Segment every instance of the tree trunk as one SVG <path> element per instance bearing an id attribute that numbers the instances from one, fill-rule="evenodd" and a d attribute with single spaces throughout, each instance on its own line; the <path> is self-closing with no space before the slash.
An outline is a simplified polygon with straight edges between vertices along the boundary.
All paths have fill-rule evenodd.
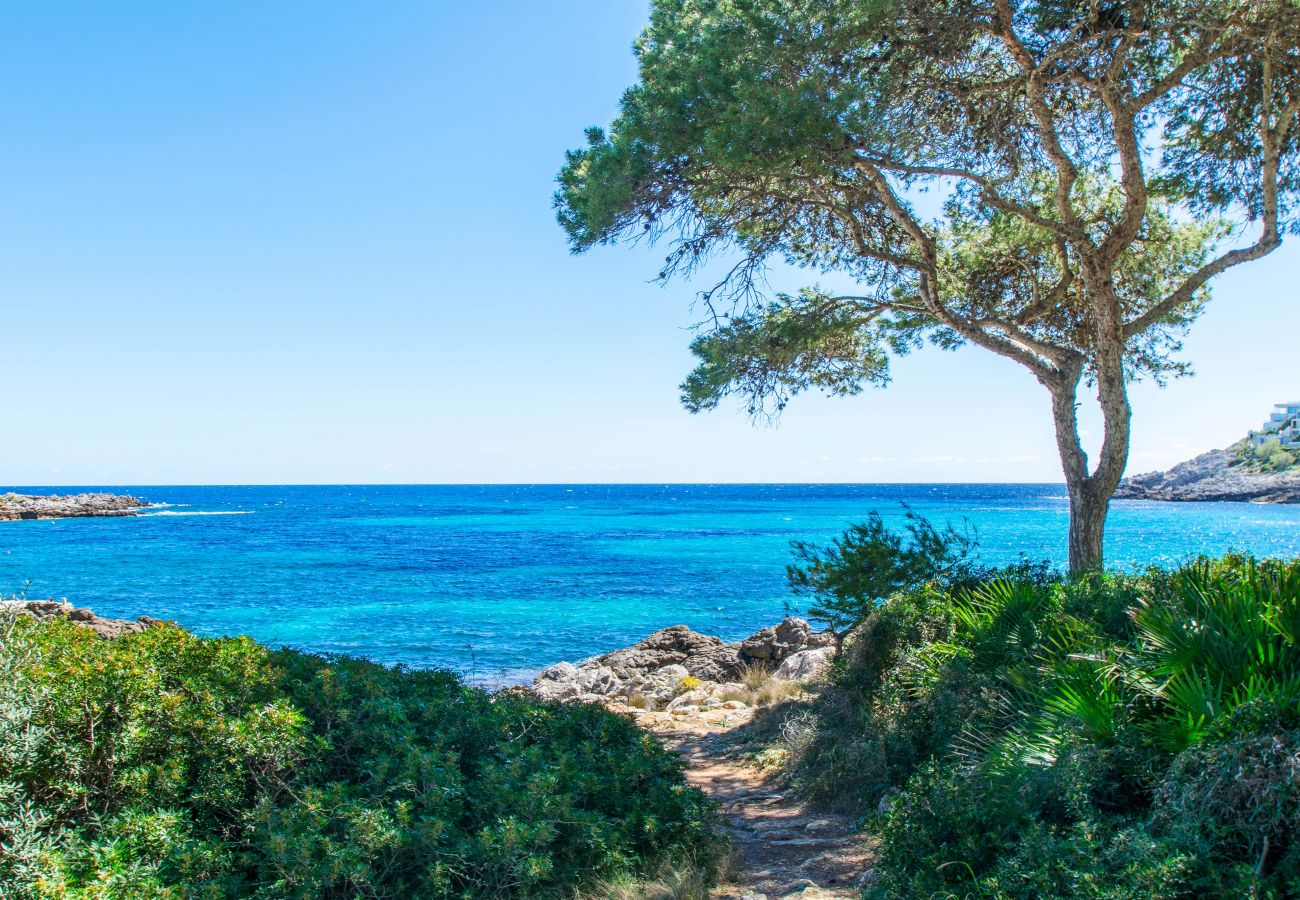
<path id="1" fill-rule="evenodd" d="M 1110 493 L 1097 492 L 1095 482 L 1086 481 L 1080 485 L 1070 485 L 1070 516 L 1068 534 L 1068 561 L 1071 574 L 1079 574 L 1102 569 L 1104 561 L 1103 548 L 1104 531 L 1108 510 Z"/>
<path id="2" fill-rule="evenodd" d="M 1129 444 L 1130 412 L 1122 375 L 1099 378 L 1099 398 L 1104 424 L 1104 438 L 1100 459 L 1095 471 L 1089 473 L 1087 456 L 1080 441 L 1077 418 L 1077 392 L 1082 373 L 1082 362 L 1063 371 L 1060 379 L 1046 384 L 1052 395 L 1055 432 L 1070 501 L 1070 517 L 1068 533 L 1068 560 L 1070 573 L 1075 575 L 1102 569 L 1104 564 L 1103 545 L 1105 524 L 1110 502 L 1126 464 Z"/>

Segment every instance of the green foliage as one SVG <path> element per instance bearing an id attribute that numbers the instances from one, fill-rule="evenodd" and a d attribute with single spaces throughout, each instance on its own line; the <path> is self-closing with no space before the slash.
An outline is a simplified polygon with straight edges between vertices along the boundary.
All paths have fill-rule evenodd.
<path id="1" fill-rule="evenodd" d="M 713 846 L 710 810 L 702 795 L 684 785 L 679 761 L 628 722 L 594 707 L 547 705 L 523 693 L 488 694 L 465 686 L 448 673 L 383 667 L 360 660 L 268 650 L 247 639 L 205 640 L 168 626 L 108 641 L 66 622 L 43 624 L 20 617 L 0 626 L 0 898 L 274 898 L 567 896 L 585 884 L 654 871 Z"/>
<path id="2" fill-rule="evenodd" d="M 1094 575 L 1071 581 L 1043 582 L 1000 575 L 973 587 L 925 586 L 892 594 L 853 629 L 833 688 L 787 722 L 794 784 L 872 814 L 880 803 L 881 877 L 872 896 L 1030 897 L 1300 897 L 1300 646 L 1300 564 L 1231 556 L 1138 576 Z"/>
<path id="3" fill-rule="evenodd" d="M 1277 147 L 1279 215 L 1295 224 L 1299 149 L 1291 104 L 1300 93 L 1295 52 L 1300 20 L 1292 6 L 1233 0 L 1185 0 L 1114 10 L 1113 4 L 1015 3 L 1004 34 L 994 5 L 886 0 L 655 0 L 649 25 L 635 44 L 640 79 L 625 92 L 611 127 L 588 129 L 586 146 L 567 153 L 554 202 L 575 251 L 618 240 L 667 237 L 674 242 L 660 276 L 689 272 L 718 252 L 741 259 L 704 297 L 737 301 L 733 314 L 711 316 L 712 331 L 692 345 L 700 363 L 682 387 L 690 410 L 713 408 L 727 394 L 740 393 L 751 410 L 779 409 L 789 394 L 812 387 L 843 395 L 886 380 L 888 355 L 908 351 L 927 335 L 943 347 L 969 341 L 1024 362 L 1006 340 L 1029 352 L 1094 364 L 1098 314 L 1084 261 L 1102 266 L 1133 332 L 1125 337 L 1129 374 L 1178 375 L 1186 368 L 1169 356 L 1207 298 L 1203 279 L 1189 281 L 1229 232 L 1223 216 L 1244 206 L 1257 219 L 1278 212 L 1261 203 L 1264 143 Z M 774 259 L 822 273 L 837 273 L 859 286 L 840 296 L 817 287 L 761 301 L 764 265 Z M 918 214 L 910 200 L 926 189 L 949 197 L 938 222 Z M 1033 60 L 1034 79 L 1024 78 L 1025 54 Z M 1199 223 L 1175 213 L 1194 205 Z"/>
<path id="4" fill-rule="evenodd" d="M 1242 442 L 1234 459 L 1234 464 L 1243 466 L 1249 470 L 1272 473 L 1288 471 L 1300 463 L 1296 453 L 1283 447 L 1279 439 L 1274 437 L 1266 439 L 1262 444 L 1257 446 L 1248 441 Z"/>
<path id="5" fill-rule="evenodd" d="M 806 614 L 840 632 L 861 621 L 884 599 L 899 591 L 915 588 L 930 582 L 950 582 L 971 578 L 977 544 L 970 529 L 958 530 L 950 524 L 940 528 L 905 506 L 905 523 L 901 531 L 890 528 L 875 510 L 864 523 L 856 524 L 826 547 L 802 540 L 792 542 L 793 563 L 787 566 L 788 581 L 795 593 L 811 595 L 813 601 Z"/>
<path id="6" fill-rule="evenodd" d="M 691 348 L 699 363 L 682 385 L 682 402 L 692 413 L 715 408 L 723 398 L 736 391 L 746 398 L 748 413 L 756 418 L 778 414 L 791 395 L 815 386 L 832 395 L 846 396 L 859 393 L 866 383 L 884 384 L 888 379 L 888 359 L 879 339 L 883 333 L 870 325 L 873 317 L 861 315 L 849 308 L 839 307 L 823 293 L 809 289 L 795 297 L 780 295 L 776 301 L 734 318 L 692 341 Z"/>

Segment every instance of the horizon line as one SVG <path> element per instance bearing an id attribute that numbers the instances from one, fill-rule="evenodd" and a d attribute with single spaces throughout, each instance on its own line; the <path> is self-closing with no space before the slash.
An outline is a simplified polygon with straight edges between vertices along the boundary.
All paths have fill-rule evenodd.
<path id="1" fill-rule="evenodd" d="M 516 481 L 454 482 L 161 482 L 96 482 L 16 485 L 0 487 L 0 494 L 35 489 L 103 488 L 118 487 L 149 488 L 237 487 L 565 487 L 580 486 L 584 487 L 715 486 L 932 486 L 994 486 L 1013 485 L 1066 487 L 1063 481 L 791 481 L 639 481 L 631 482 L 575 481 L 534 482 Z"/>

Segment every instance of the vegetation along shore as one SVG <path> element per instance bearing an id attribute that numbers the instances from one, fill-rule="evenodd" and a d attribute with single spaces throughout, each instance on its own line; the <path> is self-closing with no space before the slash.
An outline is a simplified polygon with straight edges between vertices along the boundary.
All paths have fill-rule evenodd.
<path id="1" fill-rule="evenodd" d="M 793 617 L 733 644 L 676 625 L 617 652 L 543 670 L 532 687 L 483 692 L 449 674 L 263 647 L 246 638 L 202 639 L 166 622 L 105 620 L 63 604 L 14 602 L 0 610 L 0 764 L 7 815 L 0 823 L 0 879 L 15 897 L 466 897 L 703 898 L 1086 897 L 1300 897 L 1300 563 L 1229 557 L 1141 573 L 1068 576 L 1043 563 L 984 567 L 964 534 L 911 516 L 900 531 L 874 517 L 825 546 L 800 545 L 788 576 L 822 630 Z"/>
<path id="2" fill-rule="evenodd" d="M 381 666 L 364 660 L 269 649 L 246 638 L 204 639 L 167 622 L 106 620 L 58 604 L 10 603 L 0 612 L 0 896 L 7 898 L 275 898 L 279 900 L 342 898 L 601 897 L 672 871 L 706 883 L 720 857 L 713 805 L 683 780 L 681 761 L 625 719 L 594 705 L 548 703 L 523 690 L 490 693 L 464 685 L 451 673 Z"/>
<path id="3" fill-rule="evenodd" d="M 102 493 L 85 493 L 73 495 L 25 495 L 12 493 L 0 494 L 0 521 L 86 517 L 133 516 L 152 504 L 131 496 Z"/>

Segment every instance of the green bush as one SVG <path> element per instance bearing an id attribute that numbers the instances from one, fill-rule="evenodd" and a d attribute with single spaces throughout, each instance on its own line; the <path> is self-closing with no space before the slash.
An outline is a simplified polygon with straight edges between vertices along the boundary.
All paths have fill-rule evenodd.
<path id="1" fill-rule="evenodd" d="M 596 880 L 654 872 L 676 859 L 707 858 L 714 841 L 711 811 L 703 795 L 683 784 L 680 762 L 627 721 L 594 707 L 543 704 L 527 694 L 473 690 L 448 673 L 385 667 L 355 659 L 269 650 L 247 639 L 203 640 L 174 627 L 157 627 L 108 642 L 73 624 L 16 619 L 0 622 L 0 898 L 418 898 L 565 896 Z"/>
<path id="2" fill-rule="evenodd" d="M 1242 442 L 1236 453 L 1234 464 L 1242 465 L 1249 470 L 1274 473 L 1286 471 L 1296 466 L 1298 461 L 1296 453 L 1283 447 L 1278 437 L 1272 437 L 1257 446 L 1249 442 Z"/>
<path id="3" fill-rule="evenodd" d="M 861 814 L 881 835 L 878 879 L 868 893 L 875 897 L 1300 898 L 1300 562 L 1263 561 L 1232 555 L 1138 575 L 1098 574 L 1075 580 L 1060 580 L 1036 566 L 990 573 L 969 560 L 959 577 L 939 576 L 861 606 L 827 689 L 809 703 L 787 710 L 781 731 L 788 774 L 797 790 Z M 821 556 L 818 576 L 825 585 L 862 583 L 854 569 L 867 557 L 843 553 Z"/>
<path id="4" fill-rule="evenodd" d="M 905 524 L 901 530 L 890 529 L 878 512 L 871 512 L 866 523 L 856 524 L 826 547 L 802 540 L 790 544 L 796 561 L 787 567 L 788 580 L 795 594 L 807 594 L 813 599 L 806 614 L 839 634 L 862 620 L 884 599 L 900 591 L 916 588 L 930 582 L 948 582 L 969 577 L 976 547 L 974 533 L 948 525 L 940 529 L 905 505 Z"/>

